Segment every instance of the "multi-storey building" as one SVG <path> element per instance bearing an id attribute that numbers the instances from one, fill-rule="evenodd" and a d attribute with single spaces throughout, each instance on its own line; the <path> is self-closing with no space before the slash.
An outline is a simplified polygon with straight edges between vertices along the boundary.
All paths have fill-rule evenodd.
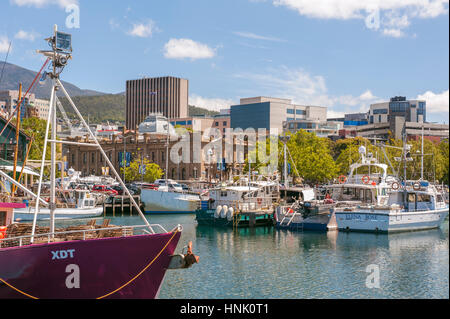
<path id="1" fill-rule="evenodd" d="M 126 127 L 133 130 L 151 113 L 160 113 L 170 119 L 179 118 L 183 118 L 188 116 L 188 80 L 169 76 L 164 77 L 152 78 L 146 78 L 134 80 L 128 80 L 126 83 Z"/>
<path id="2" fill-rule="evenodd" d="M 326 120 L 327 108 L 319 106 L 311 106 L 295 105 L 288 99 L 284 99 L 268 97 L 257 97 L 253 98 L 244 98 L 240 100 L 240 104 L 231 106 L 230 114 L 231 118 L 230 126 L 234 129 L 239 128 L 243 129 L 252 128 L 256 130 L 263 128 L 267 130 L 276 129 L 281 133 L 283 130 L 283 123 L 291 121 L 299 122 L 303 121 Z"/>

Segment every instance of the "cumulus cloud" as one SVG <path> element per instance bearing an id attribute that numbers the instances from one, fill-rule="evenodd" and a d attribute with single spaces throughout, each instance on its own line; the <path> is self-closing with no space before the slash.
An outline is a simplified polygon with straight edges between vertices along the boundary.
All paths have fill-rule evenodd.
<path id="1" fill-rule="evenodd" d="M 371 90 L 367 90 L 359 95 L 330 95 L 327 88 L 326 82 L 324 77 L 319 75 L 313 75 L 301 69 L 291 69 L 283 66 L 279 68 L 269 68 L 263 73 L 254 74 L 244 73 L 235 75 L 235 77 L 242 78 L 249 82 L 252 86 L 257 87 L 259 92 L 264 92 L 263 94 L 255 93 L 258 95 L 267 95 L 275 97 L 286 98 L 291 99 L 294 104 L 307 105 L 324 106 L 328 107 L 328 117 L 337 117 L 341 116 L 345 113 L 358 112 L 366 112 L 371 104 L 382 100 L 373 94 Z"/>
<path id="2" fill-rule="evenodd" d="M 9 0 L 13 3 L 19 6 L 33 6 L 39 8 L 49 5 L 57 5 L 63 8 L 73 4 L 78 5 L 79 1 L 77 0 Z"/>
<path id="3" fill-rule="evenodd" d="M 181 59 L 188 58 L 193 60 L 211 58 L 215 56 L 215 50 L 202 43 L 196 42 L 190 39 L 171 39 L 164 45 L 164 57 L 171 59 Z"/>
<path id="4" fill-rule="evenodd" d="M 39 38 L 39 34 L 33 31 L 27 32 L 29 31 L 19 30 L 15 35 L 14 37 L 17 39 L 30 41 L 33 42 L 38 36 Z"/>
<path id="5" fill-rule="evenodd" d="M 424 100 L 426 101 L 427 113 L 447 113 L 448 115 L 449 109 L 449 90 L 447 89 L 448 90 L 441 92 L 443 93 L 435 93 L 431 91 L 426 91 L 424 94 L 418 95 L 417 99 L 420 100 Z"/>
<path id="6" fill-rule="evenodd" d="M 236 104 L 233 100 L 229 99 L 215 98 L 207 98 L 194 94 L 190 96 L 189 97 L 189 105 L 195 106 L 203 108 L 214 111 L 219 111 L 222 109 L 226 109 L 231 107 L 229 106 Z"/>
<path id="7" fill-rule="evenodd" d="M 152 35 L 157 29 L 154 22 L 151 20 L 145 23 L 133 24 L 133 25 L 132 29 L 128 32 L 129 35 L 137 37 L 141 37 L 145 38 L 153 36 Z"/>
<path id="8" fill-rule="evenodd" d="M 366 26 L 371 29 L 381 29 L 386 36 L 400 37 L 405 35 L 404 31 L 410 24 L 411 18 L 434 18 L 448 13 L 448 6 L 449 0 L 373 0 L 369 1 L 353 0 L 273 0 L 273 5 L 286 7 L 297 12 L 301 15 L 313 18 L 346 20 L 353 19 L 364 19 L 376 12 L 378 21 L 376 21 L 376 27 Z"/>

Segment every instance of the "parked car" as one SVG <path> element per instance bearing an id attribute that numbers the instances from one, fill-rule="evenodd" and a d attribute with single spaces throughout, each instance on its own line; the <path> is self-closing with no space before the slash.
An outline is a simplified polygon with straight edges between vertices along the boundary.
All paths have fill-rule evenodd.
<path id="1" fill-rule="evenodd" d="M 97 192 L 106 193 L 113 195 L 118 195 L 118 191 L 111 188 L 111 187 L 104 185 L 94 185 L 92 189 L 93 192 Z"/>
<path id="2" fill-rule="evenodd" d="M 189 187 L 185 184 L 180 184 L 180 186 L 181 186 L 183 191 L 189 191 Z"/>
<path id="3" fill-rule="evenodd" d="M 118 195 L 123 195 L 124 191 L 121 185 L 114 185 L 110 187 L 112 188 L 112 189 L 117 191 L 118 193 Z"/>

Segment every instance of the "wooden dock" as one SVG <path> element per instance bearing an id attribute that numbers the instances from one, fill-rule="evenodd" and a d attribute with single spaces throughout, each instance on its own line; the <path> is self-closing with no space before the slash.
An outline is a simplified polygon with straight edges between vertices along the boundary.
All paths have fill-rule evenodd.
<path id="1" fill-rule="evenodd" d="M 103 202 L 103 216 L 112 216 L 114 217 L 119 216 L 130 216 L 138 214 L 137 210 L 136 210 L 128 196 L 117 195 L 111 198 L 111 202 Z M 141 198 L 140 200 L 140 195 L 134 195 L 133 197 L 137 204 L 142 210 Z"/>

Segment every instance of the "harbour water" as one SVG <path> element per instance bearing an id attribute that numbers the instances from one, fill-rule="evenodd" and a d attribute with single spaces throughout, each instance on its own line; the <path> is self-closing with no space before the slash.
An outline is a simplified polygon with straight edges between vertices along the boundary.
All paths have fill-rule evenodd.
<path id="1" fill-rule="evenodd" d="M 440 229 L 415 232 L 392 234 L 349 233 L 339 232 L 320 233 L 316 232 L 293 232 L 272 228 L 238 229 L 225 229 L 197 226 L 193 215 L 155 215 L 148 218 L 153 223 L 159 223 L 168 229 L 182 223 L 184 229 L 177 251 L 180 252 L 182 247 L 189 241 L 193 242 L 194 253 L 200 257 L 200 263 L 186 270 L 172 270 L 167 272 L 159 297 L 163 299 L 186 299 L 271 298 L 276 299 L 333 298 L 449 298 L 449 227 L 447 218 Z M 140 217 L 113 217 L 110 224 L 121 225 L 141 223 Z M 379 287 L 369 288 L 366 283 L 374 273 L 375 267 L 379 272 Z"/>

